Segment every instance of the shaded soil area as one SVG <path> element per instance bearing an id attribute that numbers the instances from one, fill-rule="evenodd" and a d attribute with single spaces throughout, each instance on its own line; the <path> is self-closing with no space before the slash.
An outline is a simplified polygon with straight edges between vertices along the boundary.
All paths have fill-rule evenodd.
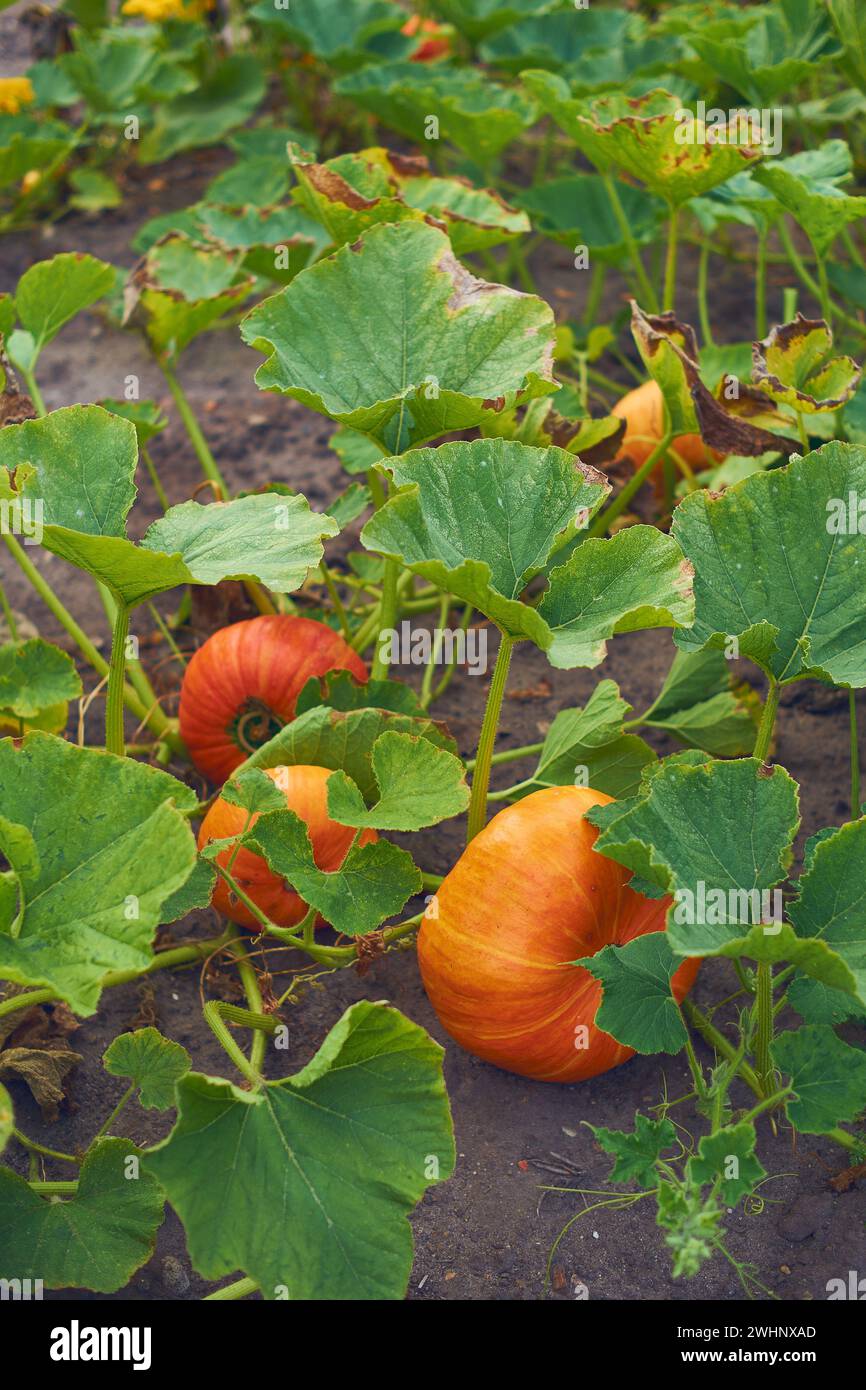
<path id="1" fill-rule="evenodd" d="M 733 1268 L 720 1257 L 690 1282 L 675 1281 L 648 1202 L 623 1212 L 587 1211 L 563 1237 L 546 1280 L 548 1255 L 561 1228 L 585 1206 L 577 1194 L 543 1193 L 542 1186 L 601 1189 L 611 1165 L 581 1121 L 631 1129 L 634 1112 L 689 1090 L 688 1071 L 680 1059 L 638 1058 L 618 1070 L 575 1087 L 535 1083 L 498 1071 L 461 1051 L 447 1039 L 426 1001 L 412 946 L 376 962 L 365 976 L 349 970 L 324 979 L 285 1011 L 291 1050 L 270 1056 L 271 1074 L 297 1069 L 309 1059 L 346 1006 L 358 999 L 387 1000 L 443 1042 L 459 1155 L 455 1178 L 429 1192 L 412 1219 L 417 1243 L 409 1299 L 527 1300 L 574 1297 L 577 1283 L 587 1285 L 590 1299 L 740 1299 L 744 1293 Z M 727 1218 L 729 1249 L 781 1300 L 822 1299 L 828 1280 L 864 1266 L 866 1194 L 861 1186 L 837 1195 L 827 1181 L 846 1161 L 832 1144 L 801 1139 L 795 1148 L 786 1127 L 774 1138 L 765 1125 L 760 1156 L 769 1174 L 762 1210 L 736 1211 Z M 229 330 L 205 334 L 182 358 L 181 376 L 229 483 L 237 489 L 277 478 L 303 491 L 319 510 L 348 482 L 328 444 L 331 425 L 292 402 L 258 392 L 252 378 L 259 359 Z M 233 975 L 217 963 L 204 974 L 197 967 L 107 991 L 98 1013 L 75 1032 L 71 1045 L 84 1055 L 58 1122 L 46 1126 L 22 1085 L 11 1085 L 19 1125 L 30 1136 L 62 1151 L 84 1147 L 123 1093 L 124 1081 L 104 1074 L 99 1058 L 117 1032 L 150 1022 L 188 1048 L 199 1070 L 224 1074 L 228 1061 L 200 1017 L 201 1000 L 216 995 L 235 998 Z M 172 420 L 151 449 L 172 503 L 186 499 L 200 482 L 199 469 L 158 371 L 139 340 L 88 314 L 67 327 L 42 356 L 39 379 L 49 408 L 121 394 L 128 374 L 139 376 L 142 396 L 156 396 Z M 614 678 L 637 710 L 648 707 L 674 654 L 669 633 L 617 638 L 600 673 L 552 671 L 541 653 L 523 646 L 514 664 L 498 748 L 537 741 L 560 708 L 585 702 L 600 674 Z M 96 221 L 65 217 L 44 237 L 20 234 L 0 241 L 0 289 L 13 290 L 18 275 L 31 261 L 66 249 L 87 250 L 128 267 L 135 261 L 128 242 L 146 216 L 190 203 L 229 156 L 216 151 L 135 175 L 123 208 Z M 844 696 L 808 683 L 786 690 L 775 756 L 802 785 L 803 836 L 847 817 L 847 704 Z M 168 1210 L 154 1256 L 118 1299 L 189 1299 L 210 1289 L 191 1269 L 180 1224 Z M 90 580 L 49 554 L 30 552 L 80 622 L 108 648 L 109 637 L 99 599 Z M 460 672 L 436 708 L 468 757 L 475 748 L 488 680 Z M 565 252 L 547 248 L 534 261 L 540 287 L 562 318 L 579 316 L 584 291 Z M 172 713 L 179 675 L 144 610 L 135 619 L 145 663 Z M 417 859 L 428 871 L 446 873 L 462 849 L 462 826 L 446 824 L 411 840 Z M 3 552 L 0 565 L 12 602 L 52 641 L 70 643 Z M 712 288 L 729 310 L 725 338 L 748 334 L 752 316 L 736 269 Z M 115 1130 L 144 1145 L 167 1133 L 171 1119 L 129 1107 Z M 727 964 L 713 962 L 703 968 L 694 994 L 699 1003 L 724 998 L 737 984 Z M 159 511 L 145 475 L 130 529 L 138 536 Z M 214 934 L 215 922 L 205 912 L 164 934 L 163 941 Z M 269 949 L 263 962 L 285 989 L 286 952 Z M 97 699 L 85 721 L 89 741 L 100 740 L 103 703 Z M 335 554 L 357 544 L 357 525 L 336 545 Z M 199 609 L 200 627 L 215 624 L 219 615 Z M 62 1166 L 47 1162 L 46 1176 L 69 1176 Z M 613 309 L 621 288 L 612 283 L 606 308 Z M 511 768 L 497 772 L 494 785 L 508 785 Z M 664 753 L 675 746 L 662 737 L 650 740 Z M 674 1113 L 690 1129 L 690 1106 Z"/>

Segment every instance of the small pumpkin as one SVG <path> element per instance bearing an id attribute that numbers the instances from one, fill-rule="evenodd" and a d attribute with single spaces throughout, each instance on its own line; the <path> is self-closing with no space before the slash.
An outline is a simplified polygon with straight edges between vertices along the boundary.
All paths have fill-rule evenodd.
<path id="1" fill-rule="evenodd" d="M 623 396 L 612 408 L 613 415 L 626 421 L 626 428 L 614 463 L 628 458 L 636 471 L 641 467 L 664 436 L 664 401 L 660 388 L 653 378 Z M 703 470 L 723 457 L 707 447 L 700 434 L 687 434 L 676 437 L 671 445 L 692 470 Z M 659 485 L 662 477 L 662 463 L 653 472 L 654 481 Z"/>
<path id="2" fill-rule="evenodd" d="M 355 836 L 354 828 L 335 823 L 327 814 L 327 782 L 332 773 L 331 769 L 309 765 L 266 768 L 267 775 L 284 794 L 287 806 L 307 824 L 315 862 L 324 871 L 335 871 L 343 862 Z M 230 872 L 238 885 L 276 925 L 287 927 L 295 926 L 306 915 L 307 907 L 297 893 L 278 875 L 273 872 L 262 857 L 242 847 L 235 858 Z M 198 845 L 200 850 L 215 840 L 238 836 L 247 824 L 249 812 L 219 797 L 208 811 L 199 830 Z M 212 905 L 230 920 L 244 927 L 259 931 L 260 923 L 220 877 L 212 897 Z M 363 844 L 379 839 L 376 830 L 363 830 L 358 843 Z M 217 862 L 225 868 L 233 851 L 228 848 L 217 856 Z M 250 823 L 254 825 L 259 816 L 255 813 Z"/>
<path id="3" fill-rule="evenodd" d="M 186 669 L 181 690 L 179 714 L 180 732 L 195 767 L 211 780 L 220 783 L 294 717 L 297 698 L 306 681 L 334 669 L 344 669 L 364 683 L 369 677 L 364 663 L 338 632 L 321 622 L 292 615 L 265 615 L 224 627 L 212 635 L 193 656 Z"/>
<path id="4" fill-rule="evenodd" d="M 438 890 L 423 921 L 417 942 L 423 986 L 445 1030 L 466 1050 L 506 1070 L 542 1081 L 573 1082 L 593 1077 L 629 1059 L 634 1053 L 594 1025 L 602 987 L 584 968 L 569 964 L 579 957 L 594 955 L 607 944 L 625 944 L 638 936 L 663 929 L 670 899 L 651 900 L 628 887 L 629 871 L 593 850 L 598 831 L 585 818 L 586 810 L 613 800 L 603 793 L 577 787 L 554 787 L 535 792 L 499 813 L 471 842 Z M 690 988 L 698 969 L 698 960 L 686 960 L 673 977 L 673 993 L 679 1001 Z"/>

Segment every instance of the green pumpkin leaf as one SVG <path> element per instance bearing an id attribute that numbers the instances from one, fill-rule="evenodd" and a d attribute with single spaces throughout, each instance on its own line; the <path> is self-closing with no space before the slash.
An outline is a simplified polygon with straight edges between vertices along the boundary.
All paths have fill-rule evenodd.
<path id="1" fill-rule="evenodd" d="M 91 256 L 80 253 L 62 253 L 48 260 L 37 262 L 19 280 L 15 296 L 16 309 L 20 326 L 32 335 L 35 345 L 35 357 L 52 340 L 63 326 L 77 314 L 107 294 L 113 286 L 115 273 L 113 267 Z"/>
<path id="2" fill-rule="evenodd" d="M 192 89 L 157 105 L 155 123 L 140 140 L 139 158 L 144 164 L 161 162 L 181 151 L 219 143 L 229 131 L 244 124 L 259 106 L 265 94 L 265 73 L 259 59 L 251 54 L 235 54 L 221 62 Z"/>
<path id="3" fill-rule="evenodd" d="M 505 4 L 499 0 L 436 0 L 435 11 L 474 44 L 502 30 L 510 27 L 525 17 L 555 8 L 562 0 L 505 0 Z"/>
<path id="4" fill-rule="evenodd" d="M 546 4 L 541 11 L 507 26 L 482 45 L 483 60 L 507 71 L 520 72 L 526 69 L 567 67 L 570 74 L 583 58 L 588 66 L 594 60 L 603 65 L 607 54 L 622 51 L 626 43 L 628 31 L 639 29 L 640 21 L 623 8 L 603 9 L 588 5 L 576 14 L 574 4 Z M 668 40 L 667 49 L 669 56 L 675 44 Z"/>
<path id="5" fill-rule="evenodd" d="M 0 435 L 0 496 L 17 501 L 22 508 L 37 505 L 42 509 L 42 544 L 49 550 L 96 577 L 130 607 L 180 584 L 214 584 L 226 578 L 253 578 L 279 592 L 295 590 L 322 558 L 322 538 L 335 535 L 338 527 L 331 518 L 312 513 L 301 495 L 257 494 L 207 506 L 191 501 L 172 508 L 150 527 L 139 546 L 125 537 L 126 517 L 135 495 L 134 475 L 137 462 L 137 439 L 135 425 L 96 406 L 73 406 L 19 426 L 8 426 Z M 245 573 L 252 563 L 255 573 Z"/>
<path id="6" fill-rule="evenodd" d="M 344 469 L 352 475 L 366 473 L 383 459 L 383 448 L 368 436 L 350 428 L 342 428 L 333 432 L 328 444 L 337 454 Z"/>
<path id="7" fill-rule="evenodd" d="M 447 1179 L 454 1166 L 454 1147 L 447 1098 L 441 1073 L 442 1051 L 423 1030 L 392 1009 L 362 1001 L 344 1013 L 309 1064 L 296 1075 L 253 1094 L 218 1079 L 192 1073 L 179 1083 L 179 1119 L 173 1131 L 145 1160 L 145 1166 L 160 1182 L 183 1223 L 193 1265 L 206 1279 L 218 1279 L 240 1270 L 257 1282 L 265 1298 L 322 1299 L 341 1301 L 402 1299 L 412 1266 L 412 1235 L 407 1216 L 431 1181 Z"/>
<path id="8" fill-rule="evenodd" d="M 847 194 L 840 186 L 841 182 L 850 177 L 851 153 L 843 140 L 826 141 L 818 150 L 807 151 L 786 159 L 770 161 L 755 171 L 754 177 L 770 191 L 782 208 L 793 216 L 806 233 L 819 256 L 825 255 L 834 240 L 847 224 L 866 216 L 866 197 Z"/>
<path id="9" fill-rule="evenodd" d="M 63 156 L 74 148 L 75 141 L 71 134 L 69 138 L 32 135 L 22 132 L 15 132 L 10 135 L 7 142 L 0 146 L 0 188 L 7 189 L 14 184 L 18 184 L 30 170 L 56 170 L 59 166 Z"/>
<path id="10" fill-rule="evenodd" d="M 622 733 L 623 720 L 631 708 L 620 696 L 618 686 L 612 680 L 602 680 L 596 685 L 585 707 L 558 711 L 546 735 L 536 769 L 528 779 L 512 789 L 509 799 L 515 800 L 546 787 L 562 785 L 587 785 L 616 797 L 632 796 L 639 787 L 642 769 L 655 759 L 655 753 L 641 738 Z"/>
<path id="11" fill-rule="evenodd" d="M 777 926 L 764 896 L 784 879 L 791 856 L 791 843 L 799 820 L 796 784 L 780 766 L 765 774 L 756 759 L 694 763 L 667 759 L 651 771 L 635 799 L 591 810 L 587 817 L 601 829 L 595 848 L 676 897 L 668 915 L 667 937 L 674 952 L 690 955 L 713 954 L 733 936 L 741 937 L 740 924 L 759 927 L 765 922 Z"/>
<path id="12" fill-rule="evenodd" d="M 169 925 L 184 918 L 192 911 L 205 909 L 210 906 L 217 877 L 215 869 L 200 856 L 196 861 L 191 874 L 183 885 L 167 897 L 162 906 L 160 914 L 160 925 Z"/>
<path id="13" fill-rule="evenodd" d="M 283 40 L 320 59 L 336 70 L 353 67 L 361 62 L 369 61 L 372 55 L 364 52 L 370 41 L 378 35 L 396 31 L 405 23 L 406 16 L 386 0 L 295 0 L 291 7 L 277 9 L 270 0 L 261 0 L 249 12 L 251 18 L 272 32 L 277 31 Z"/>
<path id="14" fill-rule="evenodd" d="M 104 1294 L 116 1292 L 127 1284 L 135 1272 L 151 1258 L 163 1216 L 164 1198 L 157 1181 L 146 1171 L 133 1180 L 128 1177 L 128 1161 L 141 1153 L 129 1139 L 102 1138 L 89 1151 L 80 1169 L 78 1190 L 71 1199 L 49 1200 L 32 1192 L 26 1181 L 6 1168 L 0 1168 L 0 1276 L 4 1279 L 39 1279 L 48 1289 L 85 1288 Z"/>
<path id="15" fill-rule="evenodd" d="M 376 796 L 377 786 L 372 765 L 372 750 L 379 737 L 386 732 L 406 733 L 429 740 L 435 746 L 456 755 L 457 745 L 445 726 L 422 716 L 414 716 L 370 707 L 342 709 L 317 706 L 296 718 L 253 754 L 243 765 L 243 769 L 312 764 L 345 772 L 358 787 L 367 802 Z"/>
<path id="16" fill-rule="evenodd" d="M 794 1031 L 783 1032 L 774 1039 L 770 1049 L 774 1063 L 789 1078 L 796 1094 L 785 1105 L 788 1118 L 799 1133 L 818 1134 L 829 1133 L 841 1123 L 857 1119 L 866 1108 L 866 1052 L 844 1042 L 827 1025 L 807 1024 Z"/>
<path id="17" fill-rule="evenodd" d="M 653 1121 L 636 1111 L 634 1131 L 630 1133 L 589 1125 L 597 1142 L 604 1151 L 617 1157 L 610 1174 L 610 1182 L 636 1181 L 643 1186 L 654 1186 L 657 1180 L 656 1164 L 664 1151 L 676 1143 L 676 1131 L 670 1120 Z"/>
<path id="18" fill-rule="evenodd" d="M 800 85 L 830 59 L 838 57 L 839 48 L 834 39 L 826 12 L 820 6 L 812 6 L 806 14 L 802 5 L 792 6 L 779 5 L 762 8 L 751 25 L 741 34 L 703 34 L 699 25 L 689 36 L 691 46 L 721 80 L 757 107 L 770 107 L 781 97 Z"/>
<path id="19" fill-rule="evenodd" d="M 404 565 L 455 596 L 471 603 L 505 631 L 516 637 L 527 636 L 543 647 L 550 644 L 548 624 L 519 598 L 530 579 L 542 571 L 556 545 L 573 537 L 598 509 L 609 489 L 604 477 L 560 449 L 533 449 L 515 442 L 496 439 L 444 444 L 437 449 L 415 451 L 388 465 L 399 490 L 374 516 L 362 531 L 362 542 L 370 549 L 400 559 Z"/>
<path id="20" fill-rule="evenodd" d="M 273 872 L 285 879 L 309 907 L 313 908 L 338 931 L 348 936 L 364 935 L 376 929 L 388 918 L 398 914 L 409 898 L 421 890 L 421 876 L 409 854 L 387 840 L 352 846 L 338 869 L 325 872 L 316 866 L 306 824 L 293 811 L 284 809 L 267 813 L 259 819 L 245 840 L 247 847 L 264 856 Z"/>
<path id="21" fill-rule="evenodd" d="M 285 805 L 285 797 L 273 780 L 260 768 L 245 768 L 234 774 L 224 785 L 221 794 L 223 800 L 254 814 L 260 814 L 270 811 L 283 809 Z"/>
<path id="22" fill-rule="evenodd" d="M 241 324 L 243 339 L 269 357 L 255 375 L 260 388 L 279 391 L 348 426 L 369 434 L 394 453 L 449 431 L 480 424 L 487 414 L 552 391 L 553 313 L 540 299 L 474 279 L 454 258 L 445 235 L 427 224 L 403 223 L 372 228 L 354 247 L 347 246 L 298 276 L 289 287 L 260 304 Z"/>
<path id="23" fill-rule="evenodd" d="M 788 915 L 800 936 L 825 943 L 844 960 L 854 978 L 857 1000 L 866 1006 L 866 943 L 863 932 L 862 886 L 866 869 L 866 817 L 848 823 L 813 844 L 806 866 L 797 883 L 798 895 L 788 906 Z"/>
<path id="24" fill-rule="evenodd" d="M 767 338 L 755 344 L 753 381 L 773 400 L 790 406 L 799 413 L 813 414 L 833 412 L 845 405 L 856 392 L 862 374 L 855 361 L 847 356 L 830 359 L 833 342 L 832 332 L 824 320 L 808 320 L 799 312 L 793 322 L 774 327 Z"/>
<path id="25" fill-rule="evenodd" d="M 29 733 L 19 749 L 9 740 L 0 741 L 0 776 L 4 816 L 26 835 L 31 848 L 0 826 L 0 843 L 17 881 L 22 914 L 20 921 L 0 919 L 0 978 L 55 989 L 75 1012 L 85 1015 L 95 1012 L 105 972 L 118 969 L 144 970 L 152 958 L 150 944 L 165 901 L 188 880 L 195 862 L 195 843 L 185 816 L 196 806 L 192 791 L 162 771 L 96 750 L 79 748 L 46 734 Z"/>
<path id="26" fill-rule="evenodd" d="M 582 967 L 603 984 L 603 997 L 595 1018 L 595 1024 L 621 1043 L 641 1053 L 677 1053 L 684 1047 L 688 1034 L 671 991 L 671 976 L 681 963 L 674 956 L 663 931 L 647 933 L 623 946 L 606 946 L 594 955 L 577 959 L 572 964 Z"/>
<path id="27" fill-rule="evenodd" d="M 371 65 L 336 82 L 335 91 L 376 116 L 386 125 L 418 143 L 424 140 L 431 114 L 438 120 L 438 138 L 455 144 L 481 171 L 486 171 L 507 146 L 518 140 L 537 118 L 537 105 L 523 93 L 494 82 L 479 69 L 461 68 L 405 62 Z"/>
<path id="28" fill-rule="evenodd" d="M 698 1144 L 698 1151 L 689 1158 L 687 1165 L 687 1176 L 698 1186 L 719 1184 L 718 1191 L 722 1201 L 727 1205 L 734 1206 L 768 1175 L 755 1154 L 756 1136 L 754 1125 L 747 1121 L 722 1128 L 712 1135 L 703 1135 Z"/>
<path id="29" fill-rule="evenodd" d="M 371 762 L 379 793 L 379 799 L 368 809 L 358 788 L 343 772 L 336 771 L 327 783 L 329 817 L 341 824 L 359 828 L 402 831 L 417 831 L 460 814 L 468 806 L 469 794 L 462 761 L 446 750 L 436 747 L 427 740 L 404 733 L 390 732 L 380 736 L 372 747 Z"/>
<path id="30" fill-rule="evenodd" d="M 692 580 L 695 574 L 674 540 L 652 526 L 632 526 L 607 539 L 590 539 L 577 546 L 565 564 L 550 571 L 550 583 L 537 608 L 537 615 L 547 623 L 553 636 L 546 653 L 552 666 L 562 669 L 597 666 L 605 657 L 607 639 L 619 633 L 666 626 L 688 626 L 693 616 Z"/>
<path id="31" fill-rule="evenodd" d="M 109 1074 L 129 1079 L 139 1090 L 139 1101 L 143 1108 L 164 1111 L 175 1105 L 175 1084 L 190 1070 L 190 1059 L 185 1047 L 166 1038 L 155 1027 L 146 1027 L 117 1036 L 103 1054 L 103 1065 Z"/>
<path id="32" fill-rule="evenodd" d="M 537 230 L 570 248 L 586 245 L 590 249 L 593 259 L 615 263 L 621 262 L 629 252 L 610 202 L 604 180 L 597 174 L 575 174 L 570 176 L 544 181 L 521 194 L 520 203 L 529 213 Z M 664 205 L 641 189 L 618 180 L 615 186 L 634 241 L 639 245 L 649 244 L 657 234 Z"/>
<path id="33" fill-rule="evenodd" d="M 168 426 L 168 418 L 155 400 L 144 400 L 130 401 L 111 398 L 107 398 L 98 403 L 107 411 L 123 418 L 134 424 L 139 446 L 145 445 L 155 436 L 163 431 Z"/>
<path id="34" fill-rule="evenodd" d="M 674 636 L 684 651 L 725 645 L 731 637 L 739 637 L 739 654 L 750 658 L 783 684 L 807 676 L 856 688 L 866 684 L 866 615 L 858 586 L 851 583 L 860 563 L 866 568 L 866 537 L 849 526 L 849 498 L 866 495 L 866 451 L 835 441 L 770 473 L 757 473 L 721 494 L 693 492 L 675 510 L 672 533 L 695 568 L 695 626 Z"/>
<path id="35" fill-rule="evenodd" d="M 607 173 L 612 163 L 673 208 L 727 180 L 761 158 L 761 151 L 753 145 L 737 143 L 738 130 L 726 126 L 707 138 L 700 121 L 684 119 L 681 99 L 660 88 L 633 98 L 619 91 L 592 98 L 574 98 L 566 81 L 555 74 L 532 70 L 522 73 L 522 81 L 547 114 L 551 116 L 599 171 Z"/>
<path id="36" fill-rule="evenodd" d="M 718 757 L 733 757 L 748 755 L 754 747 L 762 708 L 760 698 L 752 688 L 744 684 L 735 685 L 730 665 L 720 651 L 709 648 L 702 651 L 677 651 L 658 697 L 640 719 L 642 725 L 663 730 L 688 746 L 698 748 Z"/>
<path id="37" fill-rule="evenodd" d="M 82 693 L 82 685 L 73 661 L 65 652 L 38 637 L 24 642 L 10 643 L 0 648 L 0 711 L 9 712 L 18 718 L 30 719 L 37 716 L 53 706 L 78 698 Z"/>
<path id="38" fill-rule="evenodd" d="M 786 1001 L 806 1023 L 834 1026 L 852 1019 L 861 1022 L 866 1021 L 866 1005 L 850 994 L 826 985 L 820 981 L 806 976 L 798 976 L 790 982 L 786 996 Z"/>
<path id="39" fill-rule="evenodd" d="M 296 701 L 295 712 L 296 717 L 315 707 L 324 706 L 343 711 L 371 708 L 409 715 L 418 715 L 422 720 L 427 717 L 417 694 L 412 688 L 400 681 L 388 679 L 360 683 L 348 671 L 334 670 L 321 677 L 313 677 L 305 684 Z"/>
<path id="40" fill-rule="evenodd" d="M 842 44 L 843 54 L 842 66 L 850 78 L 862 92 L 866 92 L 866 14 L 858 0 L 827 0 L 827 7 L 837 34 Z"/>
<path id="41" fill-rule="evenodd" d="M 177 233 L 169 234 L 154 244 L 130 275 L 125 294 L 124 324 L 142 327 L 156 353 L 174 359 L 199 334 L 214 324 L 230 310 L 239 308 L 253 287 L 252 277 L 239 274 L 236 257 L 214 247 L 207 247 Z"/>

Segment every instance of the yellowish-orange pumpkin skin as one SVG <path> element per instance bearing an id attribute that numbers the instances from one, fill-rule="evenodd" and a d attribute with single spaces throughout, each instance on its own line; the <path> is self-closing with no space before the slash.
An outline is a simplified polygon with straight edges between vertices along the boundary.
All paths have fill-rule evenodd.
<path id="1" fill-rule="evenodd" d="M 418 956 L 424 986 L 443 1027 L 464 1049 L 506 1070 L 542 1081 L 574 1082 L 595 1076 L 629 1059 L 634 1053 L 595 1026 L 594 1021 L 602 987 L 585 969 L 568 964 L 612 944 L 624 944 L 637 936 L 663 928 L 670 900 L 650 900 L 628 888 L 629 871 L 593 850 L 598 831 L 583 817 L 592 806 L 609 803 L 612 798 L 589 788 L 559 787 L 538 791 L 502 811 L 473 839 L 432 900 L 418 936 Z M 672 984 L 678 1000 L 690 989 L 700 963 L 689 959 L 677 970 Z"/>

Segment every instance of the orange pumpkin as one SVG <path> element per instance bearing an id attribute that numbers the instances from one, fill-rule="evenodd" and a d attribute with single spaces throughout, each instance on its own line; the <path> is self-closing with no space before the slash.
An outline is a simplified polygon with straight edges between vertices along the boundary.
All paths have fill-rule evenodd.
<path id="1" fill-rule="evenodd" d="M 663 928 L 670 900 L 651 900 L 628 888 L 629 870 L 593 850 L 598 831 L 585 819 L 585 811 L 613 799 L 591 789 L 556 787 L 535 792 L 499 813 L 473 840 L 439 888 L 422 923 L 417 946 L 424 987 L 444 1028 L 466 1050 L 509 1071 L 543 1081 L 573 1082 L 593 1077 L 629 1059 L 634 1053 L 594 1025 L 602 986 L 584 969 L 568 962 Z M 692 985 L 700 962 L 688 959 L 673 976 L 674 997 L 681 999 Z"/>
<path id="2" fill-rule="evenodd" d="M 664 435 L 664 403 L 661 390 L 653 378 L 623 396 L 612 409 L 612 415 L 626 420 L 626 429 L 615 462 L 628 458 L 636 471 L 643 465 Z M 706 446 L 700 434 L 685 434 L 674 439 L 672 447 L 693 470 L 702 470 L 723 457 Z M 662 475 L 662 463 L 653 470 L 653 477 L 658 485 Z"/>
<path id="3" fill-rule="evenodd" d="M 328 817 L 326 784 L 333 770 L 317 766 L 299 765 L 266 769 L 267 774 L 284 793 L 287 807 L 297 813 L 308 827 L 315 863 L 325 872 L 340 868 L 353 841 L 355 829 L 335 823 Z M 277 926 L 292 927 L 306 916 L 307 906 L 293 889 L 271 869 L 262 857 L 245 848 L 240 848 L 230 872 L 238 885 Z M 198 845 L 200 849 L 213 841 L 238 835 L 247 824 L 248 812 L 219 797 L 208 811 L 199 830 Z M 244 927 L 259 931 L 260 923 L 230 889 L 224 879 L 218 878 L 211 905 L 230 920 Z M 364 844 L 379 838 L 375 830 L 364 830 L 357 843 Z M 232 852 L 228 847 L 216 857 L 219 864 L 227 868 Z M 251 825 L 259 818 L 254 814 Z"/>
<path id="4" fill-rule="evenodd" d="M 324 623 L 307 618 L 285 615 L 265 615 L 224 627 L 211 636 L 193 656 L 184 673 L 179 709 L 179 730 L 195 766 L 212 781 L 220 783 L 294 717 L 297 698 L 309 678 L 343 668 L 364 683 L 368 678 L 367 666 L 339 634 Z"/>

